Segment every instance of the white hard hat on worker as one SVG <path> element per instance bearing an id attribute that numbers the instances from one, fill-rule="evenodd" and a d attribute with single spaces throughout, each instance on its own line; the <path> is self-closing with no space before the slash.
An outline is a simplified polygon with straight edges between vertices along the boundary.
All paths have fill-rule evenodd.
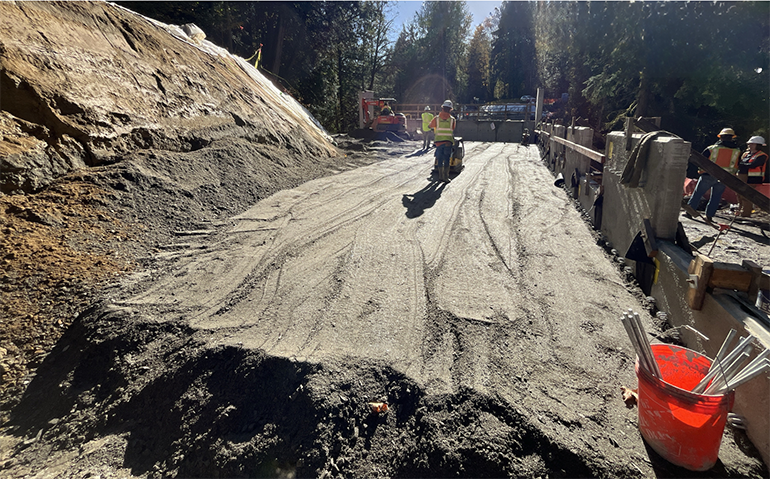
<path id="1" fill-rule="evenodd" d="M 442 107 L 445 107 L 450 109 L 450 111 L 453 107 L 453 104 L 451 100 L 447 100 L 443 102 Z"/>
<path id="2" fill-rule="evenodd" d="M 763 146 L 766 146 L 765 139 L 761 136 L 753 136 L 746 142 L 749 144 L 755 144 Z"/>

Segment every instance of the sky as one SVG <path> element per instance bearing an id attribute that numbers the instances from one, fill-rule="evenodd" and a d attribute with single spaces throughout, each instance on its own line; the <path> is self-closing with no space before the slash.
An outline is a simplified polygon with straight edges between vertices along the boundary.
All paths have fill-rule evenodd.
<path id="1" fill-rule="evenodd" d="M 394 22 L 395 37 L 400 33 L 402 25 L 412 20 L 416 12 L 421 9 L 422 1 L 402 0 L 397 0 L 392 10 L 396 15 Z M 499 0 L 497 1 L 481 0 L 466 0 L 467 5 L 470 12 L 473 16 L 471 31 L 488 16 L 493 12 L 495 7 L 499 7 L 503 3 Z"/>

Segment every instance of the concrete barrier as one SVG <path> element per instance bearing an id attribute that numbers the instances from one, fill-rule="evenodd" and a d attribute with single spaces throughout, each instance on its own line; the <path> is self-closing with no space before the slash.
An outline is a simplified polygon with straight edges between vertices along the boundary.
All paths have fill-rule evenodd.
<path id="1" fill-rule="evenodd" d="M 607 136 L 606 157 L 602 180 L 604 187 L 604 215 L 601 231 L 615 244 L 618 251 L 626 251 L 634 237 L 643 227 L 643 218 L 649 218 L 657 239 L 675 240 L 683 188 L 691 143 L 670 136 L 656 139 L 651 147 L 637 188 L 630 188 L 619 183 L 632 151 L 625 150 L 625 135 L 621 132 L 612 132 Z M 637 144 L 643 135 L 635 133 L 631 145 Z"/>
<path id="2" fill-rule="evenodd" d="M 455 136 L 460 137 L 468 141 L 495 142 L 520 143 L 525 123 L 523 120 L 508 120 L 506 121 L 458 121 L 455 130 Z"/>
<path id="3" fill-rule="evenodd" d="M 730 329 L 735 329 L 740 335 L 752 334 L 764 348 L 770 348 L 770 318 L 754 306 L 750 300 L 730 291 L 716 291 L 707 294 L 701 310 L 692 310 L 685 297 L 690 286 L 688 268 L 694 257 L 675 245 L 675 241 L 689 152 L 691 147 L 690 143 L 671 136 L 660 137 L 654 140 L 644 161 L 638 187 L 633 189 L 619 183 L 632 151 L 625 149 L 625 135 L 621 131 L 608 134 L 602 181 L 604 196 L 601 230 L 622 256 L 627 251 L 637 233 L 642 231 L 644 217 L 649 219 L 659 247 L 658 254 L 647 264 L 641 265 L 627 258 L 626 263 L 634 269 L 636 277 L 645 292 L 655 298 L 658 309 L 666 313 L 668 323 L 679 330 L 681 338 L 686 346 L 713 358 Z M 770 465 L 770 386 L 764 374 L 737 389 L 733 411 L 745 417 L 748 436 L 760 452 L 765 463 Z M 633 134 L 631 147 L 640 141 L 642 134 Z M 683 326 L 690 326 L 710 339 L 705 339 Z"/>
<path id="4" fill-rule="evenodd" d="M 552 139 L 555 135 L 583 146 L 590 146 L 592 135 L 590 129 L 570 128 L 558 125 L 545 125 L 541 143 L 546 165 L 557 175 L 563 175 L 566 188 L 588 213 L 595 227 L 599 228 L 620 255 L 626 255 L 635 238 L 644 229 L 643 220 L 648 218 L 659 250 L 654 258 L 641 258 L 639 262 L 626 258 L 624 263 L 631 268 L 645 293 L 655 298 L 658 309 L 666 314 L 668 323 L 679 331 L 681 339 L 686 346 L 713 359 L 730 329 L 734 329 L 741 335 L 752 334 L 759 342 L 759 349 L 770 348 L 770 317 L 758 309 L 746 295 L 717 289 L 707 295 L 700 310 L 690 309 L 686 297 L 690 286 L 688 268 L 694 257 L 675 244 L 684 182 L 691 144 L 673 136 L 660 136 L 651 143 L 648 155 L 639 162 L 640 174 L 638 187 L 621 185 L 621 177 L 635 145 L 643 138 L 641 133 L 632 134 L 628 150 L 624 132 L 611 132 L 607 138 L 604 161 L 600 182 L 590 176 L 590 160 Z M 759 451 L 765 463 L 770 464 L 770 386 L 764 374 L 737 389 L 733 411 L 745 418 L 748 436 Z M 705 339 L 684 326 L 693 327 L 709 339 Z M 578 181 L 577 187 L 573 186 L 576 177 Z"/>

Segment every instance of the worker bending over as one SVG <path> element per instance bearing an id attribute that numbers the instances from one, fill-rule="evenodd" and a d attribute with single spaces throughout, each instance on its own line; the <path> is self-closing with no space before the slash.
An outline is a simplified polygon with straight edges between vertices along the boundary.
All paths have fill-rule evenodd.
<path id="1" fill-rule="evenodd" d="M 442 104 L 442 108 L 438 115 L 431 121 L 429 126 L 435 133 L 435 141 L 436 149 L 435 154 L 439 181 L 446 182 L 450 181 L 449 176 L 450 162 L 454 140 L 454 131 L 456 124 L 456 120 L 450 115 L 453 105 L 449 99 Z"/>

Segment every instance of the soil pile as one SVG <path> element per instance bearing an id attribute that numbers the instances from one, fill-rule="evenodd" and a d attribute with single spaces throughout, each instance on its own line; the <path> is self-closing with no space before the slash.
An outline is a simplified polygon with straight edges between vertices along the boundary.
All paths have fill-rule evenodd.
<path id="1" fill-rule="evenodd" d="M 1 2 L 0 9 L 0 219 L 2 255 L 0 325 L 0 391 L 4 416 L 30 381 L 28 372 L 35 369 L 80 311 L 96 299 L 100 288 L 126 273 L 147 265 L 150 255 L 184 232 L 209 228 L 212 224 L 279 190 L 373 161 L 377 148 L 343 140 L 339 146 L 353 145 L 348 153 L 334 146 L 335 141 L 306 115 L 303 108 L 268 81 L 250 65 L 205 41 L 195 43 L 181 28 L 157 23 L 112 4 L 80 2 Z"/>

